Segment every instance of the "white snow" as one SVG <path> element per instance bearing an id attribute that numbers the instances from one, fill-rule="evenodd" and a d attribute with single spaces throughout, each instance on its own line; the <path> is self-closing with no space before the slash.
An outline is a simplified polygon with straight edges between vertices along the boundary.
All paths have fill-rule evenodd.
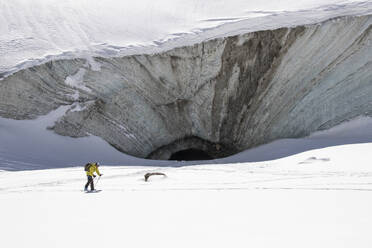
<path id="1" fill-rule="evenodd" d="M 290 156 L 299 153 L 314 149 L 318 149 L 333 146 L 337 146 L 347 144 L 369 143 L 372 142 L 372 117 L 361 116 L 352 120 L 343 122 L 343 123 L 327 130 L 316 132 L 305 138 L 291 139 L 284 139 L 276 140 L 268 144 L 253 148 L 225 159 L 221 159 L 220 161 L 227 162 L 253 162 L 277 159 Z"/>
<path id="2" fill-rule="evenodd" d="M 145 165 L 178 166 L 194 164 L 217 163 L 257 162 L 278 159 L 310 150 L 347 144 L 355 144 L 372 142 L 372 118 L 362 116 L 328 130 L 315 133 L 308 137 L 297 139 L 285 139 L 277 140 L 271 143 L 247 150 L 243 152 L 230 157 L 211 161 L 194 161 L 190 162 L 160 161 L 155 161 L 140 159 L 124 154 L 116 150 L 106 142 L 100 138 L 92 135 L 88 137 L 80 138 L 75 138 L 60 136 L 46 128 L 53 126 L 54 122 L 67 111 L 81 111 L 82 107 L 76 103 L 71 106 L 65 106 L 35 120 L 13 120 L 0 118 L 0 163 L 0 169 L 15 170 L 57 168 L 69 166 L 79 166 L 89 161 L 98 161 L 107 165 Z M 123 126 L 123 133 L 127 129 Z"/>
<path id="3" fill-rule="evenodd" d="M 143 160 L 126 155 L 116 150 L 99 137 L 92 136 L 81 138 L 74 138 L 57 135 L 52 131 L 46 128 L 53 126 L 55 121 L 62 116 L 68 110 L 72 111 L 79 110 L 79 107 L 75 105 L 61 107 L 45 116 L 41 116 L 35 120 L 15 120 L 0 118 L 0 169 L 11 170 L 23 170 L 64 167 L 83 164 L 87 161 L 98 161 L 107 164 L 131 164 L 136 162 L 145 165 L 153 162 Z"/>
<path id="4" fill-rule="evenodd" d="M 81 162 L 80 167 L 21 171 L 25 169 L 50 168 L 57 164 L 36 164 L 37 160 L 30 160 L 30 164 L 13 161 L 9 162 L 10 171 L 2 164 L 4 171 L 0 171 L 0 196 L 2 219 L 0 226 L 1 244 L 6 247 L 31 247 L 48 248 L 85 246 L 88 241 L 90 247 L 189 247 L 301 247 L 322 247 L 369 248 L 372 241 L 370 234 L 371 216 L 372 169 L 371 165 L 372 157 L 372 118 L 361 117 L 329 130 L 316 133 L 307 138 L 281 142 L 282 154 L 278 153 L 275 143 L 253 149 L 223 160 L 210 161 L 209 164 L 177 167 L 188 163 L 149 161 L 132 158 L 109 149 L 108 145 L 92 137 L 66 142 L 72 138 L 62 137 L 65 142 L 61 144 L 57 135 L 35 132 L 35 136 L 41 136 L 48 141 L 51 150 L 58 151 L 50 155 L 47 145 L 40 147 L 39 159 L 45 160 L 51 155 L 51 161 L 62 156 L 74 158 L 77 154 L 84 155 L 78 159 L 94 160 L 100 156 L 104 159 L 116 159 L 123 164 L 139 164 L 151 166 L 101 166 L 100 171 L 104 174 L 97 186 L 102 192 L 89 194 L 81 192 L 86 180 Z M 54 116 L 27 123 L 30 128 L 39 125 L 49 125 L 62 113 L 54 113 Z M 264 153 L 270 158 L 272 152 L 282 158 L 276 160 L 248 163 L 226 163 L 263 158 Z M 143 177 L 146 172 L 164 172 L 168 177 L 156 176 L 150 178 L 149 182 L 145 182 Z M 12 154 L 4 152 L 5 146 L 0 146 L 1 156 Z M 18 149 L 25 149 L 24 143 L 18 141 Z M 297 147 L 310 150 L 298 154 Z M 6 139 L 6 143 L 10 145 L 17 139 Z M 352 144 L 335 146 L 339 141 Z M 329 147 L 311 150 L 317 142 L 319 147 Z M 285 157 L 292 148 L 294 156 Z M 71 150 L 58 150 L 71 145 Z M 78 147 L 72 144 L 83 144 L 87 146 Z M 65 112 L 68 107 L 55 112 Z M 176 167 L 165 167 L 160 165 L 172 165 Z M 261 156 L 254 159 L 256 153 Z M 20 155 L 19 160 L 25 159 Z"/>
<path id="5" fill-rule="evenodd" d="M 0 223 L 1 245 L 8 248 L 29 248 L 100 247 L 250 247 L 265 248 L 276 247 L 295 248 L 300 247 L 309 248 L 318 247 L 369 248 L 372 242 L 370 227 L 372 223 L 371 207 L 372 177 L 372 118 L 360 117 L 325 131 L 315 133 L 303 139 L 281 140 L 249 150 L 226 159 L 211 161 L 207 164 L 166 161 L 153 161 L 137 159 L 118 152 L 97 137 L 91 137 L 75 139 L 56 135 L 45 129 L 72 106 L 65 106 L 44 117 L 29 121 L 16 121 L 0 119 L 0 197 L 2 218 Z M 86 180 L 82 165 L 92 159 L 107 165 L 100 168 L 103 175 L 96 187 L 102 192 L 88 194 L 81 191 Z M 143 175 L 148 172 L 164 172 L 168 177 L 151 176 L 149 182 L 145 182 Z M 145 166 L 108 166 L 106 162 L 127 165 L 149 165 Z M 78 167 L 47 169 L 55 167 L 65 167 L 70 164 Z M 263 162 L 242 162 L 254 160 Z"/>
<path id="6" fill-rule="evenodd" d="M 122 154 L 97 137 L 73 138 L 59 136 L 46 129 L 67 111 L 79 111 L 84 107 L 76 105 L 63 107 L 35 120 L 18 121 L 0 118 L 0 245 L 7 248 L 124 247 L 225 247 L 346 248 L 371 248 L 372 202 L 372 118 L 360 117 L 328 130 L 315 133 L 306 138 L 279 140 L 224 159 L 205 162 L 183 162 L 142 160 Z M 118 1 L 78 0 L 0 0 L 0 76 L 44 60 L 71 55 L 88 59 L 88 65 L 93 70 L 100 70 L 100 66 L 92 56 L 97 55 L 105 56 L 143 52 L 152 52 L 215 37 L 263 29 L 310 23 L 339 15 L 366 14 L 372 11 L 372 1 L 302 0 L 250 1 L 194 0 L 184 1 L 157 0 Z M 102 192 L 89 194 L 81 192 L 86 179 L 82 165 L 88 161 L 98 161 L 105 165 L 100 168 L 103 175 L 97 186 Z M 66 83 L 84 91 L 84 67 L 66 79 Z M 145 183 L 142 176 L 148 172 L 164 172 L 168 177 L 155 176 Z M 117 164 L 134 166 L 108 166 Z"/>
<path id="7" fill-rule="evenodd" d="M 108 0 L 104 1 L 96 0 L 67 0 L 63 1 L 51 0 L 0 0 L 0 78 L 25 67 L 44 62 L 51 59 L 76 57 L 91 58 L 95 56 L 120 56 L 128 54 L 157 52 L 179 46 L 187 45 L 211 38 L 236 34 L 258 30 L 312 23 L 322 21 L 328 18 L 345 15 L 359 15 L 372 13 L 372 2 L 364 0 L 277 0 L 259 1 L 231 0 L 227 2 L 223 0 L 172 0 L 144 0 L 130 1 Z M 91 69 L 100 70 L 96 65 Z"/>
<path id="8" fill-rule="evenodd" d="M 84 91 L 91 92 L 91 90 L 85 86 L 83 81 L 86 71 L 84 68 L 80 68 L 77 73 L 71 76 L 68 76 L 65 81 L 66 84 L 78 89 L 80 89 Z"/>
<path id="9" fill-rule="evenodd" d="M 75 103 L 70 107 L 72 108 L 68 111 L 75 112 L 77 112 L 82 111 L 86 109 L 87 105 L 83 106 L 79 103 Z"/>
<path id="10" fill-rule="evenodd" d="M 81 191 L 85 182 L 83 167 L 74 168 L 11 172 L 0 172 L 0 197 L 2 216 L 0 228 L 2 246 L 12 248 L 36 247 L 40 248 L 89 247 L 261 247 L 309 248 L 318 247 L 369 248 L 372 242 L 370 227 L 372 223 L 371 207 L 372 180 L 371 155 L 372 143 L 341 146 L 309 151 L 298 155 L 273 161 L 256 163 L 196 165 L 178 168 L 166 167 L 116 167 L 102 166 L 100 170 L 103 175 L 97 186 L 102 192 L 87 194 Z M 157 171 L 165 173 L 167 177 L 150 177 L 149 183 L 143 180 L 144 173 Z"/>

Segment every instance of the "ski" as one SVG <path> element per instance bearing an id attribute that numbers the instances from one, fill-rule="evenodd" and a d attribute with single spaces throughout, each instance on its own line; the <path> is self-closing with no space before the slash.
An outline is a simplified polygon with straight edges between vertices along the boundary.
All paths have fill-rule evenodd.
<path id="1" fill-rule="evenodd" d="M 101 190 L 88 190 L 90 191 L 85 191 L 85 193 L 97 193 L 103 191 Z"/>

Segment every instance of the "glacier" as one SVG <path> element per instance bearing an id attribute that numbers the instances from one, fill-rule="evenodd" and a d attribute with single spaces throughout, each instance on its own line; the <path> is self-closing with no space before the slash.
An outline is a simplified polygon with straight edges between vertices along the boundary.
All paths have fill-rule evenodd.
<path id="1" fill-rule="evenodd" d="M 328 129 L 349 120 L 362 116 L 368 117 L 372 116 L 371 45 L 372 4 L 367 1 L 333 1 L 326 2 L 300 1 L 289 8 L 281 7 L 270 2 L 256 10 L 245 11 L 240 8 L 226 10 L 231 18 L 223 18 L 217 10 L 213 16 L 200 14 L 195 20 L 204 20 L 191 25 L 185 16 L 177 15 L 199 31 L 185 28 L 174 37 L 169 33 L 153 37 L 143 36 L 137 46 L 132 45 L 130 38 L 115 47 L 116 51 L 112 53 L 102 46 L 97 51 L 90 42 L 84 49 L 79 45 L 66 47 L 62 53 L 43 50 L 39 57 L 23 53 L 24 46 L 20 44 L 16 52 L 2 43 L 18 32 L 27 33 L 23 29 L 34 30 L 40 39 L 40 32 L 50 34 L 47 28 L 57 28 L 57 22 L 52 22 L 48 25 L 41 21 L 35 29 L 33 17 L 27 24 L 7 25 L 8 29 L 14 25 L 14 32 L 5 33 L 1 40 L 2 63 L 8 65 L 1 68 L 3 77 L 0 81 L 0 117 L 15 120 L 33 120 L 49 114 L 62 107 L 66 107 L 66 111 L 44 131 L 74 138 L 76 142 L 88 137 L 98 137 L 119 151 L 134 157 L 166 160 L 178 151 L 190 149 L 203 150 L 214 158 L 226 157 L 280 139 L 305 137 L 316 131 Z M 62 11 L 60 15 L 67 15 L 70 27 L 78 27 L 70 17 L 71 13 Z M 2 1 L 2 11 L 14 8 L 9 2 Z M 93 32 L 108 40 L 100 30 L 91 28 Z M 60 31 L 68 37 L 81 37 L 73 33 Z M 48 14 L 52 10 L 46 6 L 40 15 Z M 165 30 L 175 31 L 167 26 L 158 25 Z M 17 56 L 28 56 L 26 62 Z M 35 6 L 45 4 L 36 0 Z M 81 9 L 79 4 L 70 10 Z M 71 4 L 68 0 L 62 9 Z M 114 46 L 114 41 L 104 45 Z M 87 7 L 87 15 L 93 10 Z M 151 45 L 149 41 L 160 40 Z M 109 163 L 118 163 L 117 158 Z"/>
<path id="2" fill-rule="evenodd" d="M 224 0 L 205 0 L 201 2 L 197 0 L 181 1 L 160 0 L 155 2 L 149 0 L 127 1 L 108 0 L 104 2 L 97 0 L 67 0 L 62 2 L 54 0 L 35 0 L 31 2 L 23 0 L 0 0 L 0 78 L 22 69 L 56 59 L 99 56 L 107 57 L 160 52 L 177 47 L 199 43 L 208 39 L 282 27 L 292 27 L 298 25 L 315 23 L 339 16 L 366 15 L 372 13 L 372 2 L 363 0 L 307 0 L 257 1 L 231 0 L 227 6 Z"/>
<path id="3" fill-rule="evenodd" d="M 88 242 L 90 247 L 249 247 L 347 247 L 370 248 L 371 204 L 372 93 L 371 60 L 371 1 L 331 0 L 228 1 L 212 0 L 107 1 L 89 0 L 0 0 L 0 198 L 2 214 L 0 229 L 2 247 L 32 247 L 49 248 L 86 246 L 88 235 L 95 238 Z M 88 161 L 100 162 L 103 175 L 96 186 L 101 192 L 87 194 L 82 191 L 87 176 L 82 166 Z M 169 161 L 148 159 L 167 159 L 188 149 L 198 149 L 217 159 L 201 161 Z M 146 182 L 143 176 L 149 172 L 164 172 L 168 177 L 152 177 Z"/>

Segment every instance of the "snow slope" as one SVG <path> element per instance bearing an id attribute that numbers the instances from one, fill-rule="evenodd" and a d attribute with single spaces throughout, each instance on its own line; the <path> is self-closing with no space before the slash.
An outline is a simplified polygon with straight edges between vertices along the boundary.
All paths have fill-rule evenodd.
<path id="1" fill-rule="evenodd" d="M 80 166 L 84 164 L 88 161 L 98 161 L 103 164 L 110 165 L 134 165 L 179 166 L 204 163 L 222 163 L 253 162 L 271 160 L 281 158 L 300 153 L 305 151 L 333 146 L 348 144 L 368 143 L 372 141 L 372 118 L 368 117 L 359 117 L 328 130 L 315 133 L 307 137 L 299 139 L 284 139 L 280 140 L 248 150 L 230 157 L 209 161 L 200 161 L 184 162 L 149 160 L 141 159 L 127 155 L 116 150 L 106 142 L 100 138 L 92 135 L 88 137 L 78 138 L 67 137 L 58 135 L 47 129 L 70 108 L 79 108 L 78 104 L 77 106 L 65 106 L 35 120 L 13 120 L 0 118 L 0 163 L 0 170 L 28 170 L 69 167 L 72 166 Z"/>
<path id="2" fill-rule="evenodd" d="M 278 141 L 237 155 L 224 160 L 210 161 L 208 165 L 193 165 L 181 167 L 162 167 L 160 161 L 146 161 L 153 166 L 102 166 L 100 170 L 104 174 L 97 186 L 102 192 L 89 194 L 81 192 L 86 180 L 82 166 L 78 167 L 24 171 L 24 169 L 47 168 L 36 164 L 27 165 L 14 161 L 10 165 L 13 169 L 22 171 L 10 171 L 3 163 L 0 172 L 0 196 L 2 219 L 0 224 L 1 246 L 9 248 L 37 247 L 42 248 L 82 247 L 89 243 L 89 247 L 203 247 L 287 247 L 320 247 L 369 248 L 372 241 L 370 234 L 371 217 L 370 212 L 372 206 L 371 195 L 372 189 L 371 148 L 372 122 L 370 118 L 362 117 L 329 130 L 317 133 L 303 139 Z M 42 124 L 46 125 L 59 115 L 58 111 L 47 118 L 40 118 L 27 124 L 36 137 L 41 136 L 48 142 L 51 150 L 60 144 L 61 139 L 73 139 L 54 135 L 51 131 L 47 136 L 35 127 Z M 95 137 L 85 138 L 88 151 L 98 152 L 105 147 L 93 142 Z M 276 160 L 251 163 L 225 164 L 231 162 L 265 159 L 273 156 L 284 157 Z M 142 176 L 148 172 L 164 172 L 168 177 L 156 176 L 145 182 Z M 67 151 L 70 157 L 75 157 L 74 149 L 84 151 L 85 147 L 78 148 L 71 145 L 72 151 Z M 48 157 L 48 145 L 40 147 L 45 153 L 42 157 Z M 300 151 L 324 146 L 332 146 L 296 154 Z M 134 159 L 133 164 L 140 164 L 144 160 Z M 363 144 L 338 145 L 348 143 L 367 142 Z M 11 144 L 12 139 L 6 140 L 0 143 Z M 31 146 L 22 142 L 17 142 L 24 147 Z M 3 145 L 0 150 L 4 151 L 8 147 Z M 5 152 L 2 156 L 10 154 Z"/>
<path id="3" fill-rule="evenodd" d="M 135 158 L 120 152 L 115 149 L 99 137 L 93 136 L 81 138 L 74 138 L 57 135 L 52 131 L 46 129 L 53 125 L 64 113 L 72 107 L 72 111 L 79 108 L 79 104 L 75 106 L 63 106 L 47 115 L 42 116 L 35 120 L 15 120 L 0 118 L 0 170 L 26 170 L 37 169 L 54 168 L 85 164 L 88 161 L 98 161 L 107 164 L 135 164 L 148 165 L 154 162 Z"/>
<path id="4" fill-rule="evenodd" d="M 227 5 L 225 0 L 194 0 L 188 1 L 180 0 L 174 1 L 166 0 L 152 1 L 148 0 L 128 1 L 109 0 L 105 1 L 93 0 L 70 0 L 66 1 L 46 0 L 0 0 L 0 77 L 23 68 L 49 60 L 57 58 L 62 58 L 100 56 L 121 56 L 126 54 L 159 52 L 170 48 L 199 42 L 206 39 L 266 29 L 319 22 L 332 17 L 344 15 L 362 15 L 372 13 L 372 5 L 371 1 L 341 0 L 304 0 L 258 1 L 230 0 Z"/>
<path id="5" fill-rule="evenodd" d="M 271 143 L 254 148 L 221 160 L 219 161 L 226 162 L 232 161 L 237 162 L 254 162 L 278 159 L 315 149 L 319 149 L 334 146 L 338 146 L 348 144 L 368 143 L 372 142 L 372 118 L 366 117 L 359 117 L 345 122 L 328 130 L 316 132 L 305 138 L 293 139 L 282 139 L 271 142 Z"/>
<path id="6" fill-rule="evenodd" d="M 103 192 L 88 194 L 81 192 L 85 179 L 83 168 L 52 169 L 39 171 L 0 172 L 0 197 L 2 217 L 0 228 L 2 247 L 12 248 L 35 247 L 43 248 L 72 247 L 119 247 L 284 247 L 320 247 L 369 248 L 372 242 L 370 231 L 372 217 L 370 213 L 372 185 L 371 155 L 372 143 L 340 146 L 310 151 L 286 158 L 266 162 L 223 165 L 200 165 L 177 168 L 151 167 L 114 167 L 102 166 L 101 171 L 104 175 L 97 185 Z M 146 183 L 143 178 L 144 173 L 158 171 L 166 173 L 167 177 L 153 177 Z"/>

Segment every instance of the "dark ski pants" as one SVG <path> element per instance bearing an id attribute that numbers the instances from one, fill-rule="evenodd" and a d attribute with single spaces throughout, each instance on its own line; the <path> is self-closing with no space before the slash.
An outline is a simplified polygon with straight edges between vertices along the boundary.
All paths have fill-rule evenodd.
<path id="1" fill-rule="evenodd" d="M 91 176 L 87 176 L 88 181 L 87 182 L 85 186 L 85 189 L 87 189 L 90 184 L 90 189 L 93 190 L 94 190 L 93 177 Z"/>

